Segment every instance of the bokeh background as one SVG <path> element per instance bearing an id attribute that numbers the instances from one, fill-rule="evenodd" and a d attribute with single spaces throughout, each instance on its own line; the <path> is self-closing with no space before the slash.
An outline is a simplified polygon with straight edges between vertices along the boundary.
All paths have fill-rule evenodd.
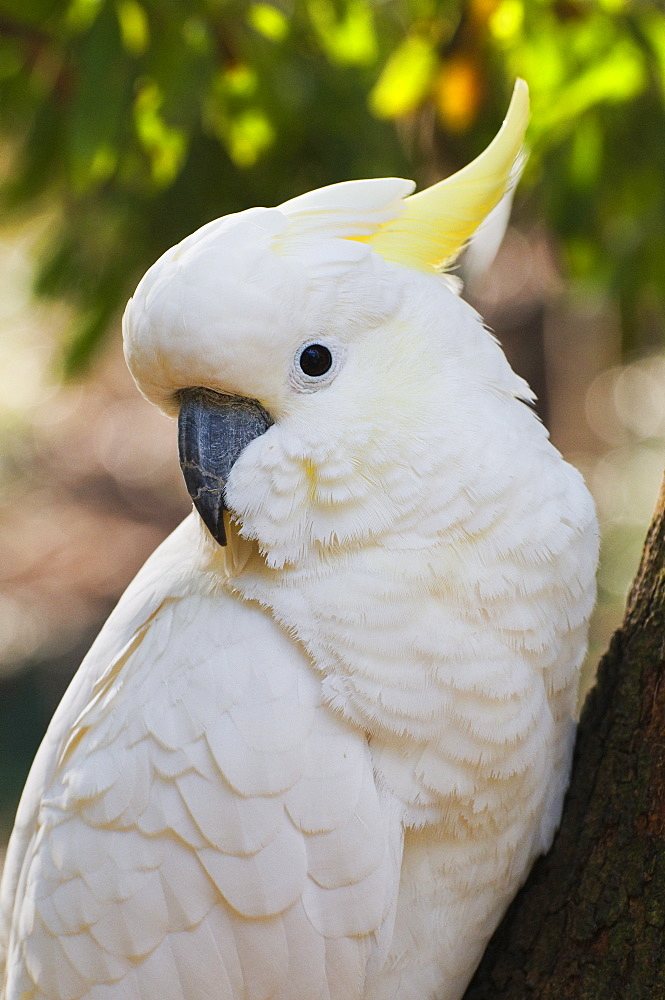
<path id="1" fill-rule="evenodd" d="M 485 147 L 503 118 L 516 75 L 526 78 L 533 94 L 528 158 L 502 248 L 489 268 L 487 243 L 460 263 L 466 294 L 497 332 L 515 368 L 531 382 L 555 443 L 584 473 L 597 500 L 603 533 L 603 551 L 586 684 L 619 619 L 663 473 L 665 449 L 665 13 L 651 0 L 106 0 L 0 0 L 0 842 L 9 825 L 27 769 L 52 711 L 87 647 L 132 575 L 189 508 L 178 468 L 174 425 L 140 398 L 122 363 L 120 313 L 143 270 L 168 247 L 211 218 L 257 204 L 273 205 L 310 188 L 355 177 L 405 175 L 425 186 L 465 164 Z"/>

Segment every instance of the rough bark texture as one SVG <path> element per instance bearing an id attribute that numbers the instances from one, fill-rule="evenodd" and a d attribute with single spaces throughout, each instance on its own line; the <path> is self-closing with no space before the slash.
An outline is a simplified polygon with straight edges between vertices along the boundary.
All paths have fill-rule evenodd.
<path id="1" fill-rule="evenodd" d="M 580 723 L 571 785 L 565 805 L 561 828 L 550 853 L 538 863 L 495 934 L 464 1000 L 653 1000 L 665 1000 L 665 481 L 648 535 L 641 564 L 629 598 L 625 617 L 599 667 L 597 683 L 586 699 Z"/>

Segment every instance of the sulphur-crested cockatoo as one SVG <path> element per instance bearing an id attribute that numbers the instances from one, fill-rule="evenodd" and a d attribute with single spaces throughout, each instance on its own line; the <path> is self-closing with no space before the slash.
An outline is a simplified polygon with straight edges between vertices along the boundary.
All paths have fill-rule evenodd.
<path id="1" fill-rule="evenodd" d="M 527 85 L 518 82 L 506 121 L 487 151 L 458 174 L 414 196 L 411 182 L 394 178 L 339 183 L 272 208 L 253 209 L 212 222 L 166 253 L 144 276 L 124 316 L 126 358 L 142 393 L 179 421 L 180 458 L 195 510 L 148 561 L 103 629 L 58 710 L 35 762 L 19 810 L 4 875 L 5 1000 L 453 1000 L 460 997 L 498 920 L 537 855 L 551 844 L 569 774 L 577 677 L 594 595 L 596 528 L 593 506 L 579 474 L 562 460 L 528 405 L 530 394 L 476 314 L 439 274 L 512 184 L 528 115 Z"/>

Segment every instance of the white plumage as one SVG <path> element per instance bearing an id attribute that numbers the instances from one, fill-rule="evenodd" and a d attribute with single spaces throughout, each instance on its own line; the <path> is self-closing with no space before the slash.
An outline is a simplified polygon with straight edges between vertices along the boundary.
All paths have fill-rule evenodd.
<path id="1" fill-rule="evenodd" d="M 227 509 L 216 542 L 195 512 L 158 548 L 126 592 L 82 665 L 51 724 L 26 786 L 9 850 L 2 889 L 6 965 L 3 1000 L 453 1000 L 460 997 L 501 914 L 558 823 L 570 762 L 577 677 L 593 600 L 597 542 L 594 509 L 579 474 L 561 459 L 527 405 L 530 389 L 510 369 L 497 343 L 434 267 L 448 260 L 506 190 L 526 122 L 526 88 L 520 84 L 505 127 L 486 154 L 455 178 L 410 199 L 411 183 L 394 179 L 353 182 L 309 193 L 276 209 L 255 209 L 213 222 L 164 255 L 142 280 L 124 318 L 127 361 L 143 393 L 170 413 L 181 411 L 182 466 L 199 474 L 199 458 L 189 453 L 188 405 L 204 428 L 200 454 L 220 448 L 213 422 L 232 396 L 266 421 L 233 455 L 216 497 Z M 439 219 L 419 244 L 420 220 L 430 212 Z M 311 345 L 321 372 L 303 360 Z M 447 238 L 435 247 L 437 225 Z"/>

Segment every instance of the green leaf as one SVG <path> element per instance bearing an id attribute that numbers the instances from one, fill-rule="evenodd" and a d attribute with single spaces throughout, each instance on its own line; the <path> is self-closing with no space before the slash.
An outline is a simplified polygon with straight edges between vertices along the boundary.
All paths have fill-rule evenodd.
<path id="1" fill-rule="evenodd" d="M 580 32 L 571 40 L 570 62 L 560 40 L 553 37 L 547 42 L 538 42 L 532 54 L 541 71 L 532 90 L 532 137 L 547 142 L 548 133 L 555 136 L 562 127 L 577 128 L 580 117 L 592 108 L 605 104 L 625 104 L 635 99 L 648 85 L 644 55 L 629 37 L 617 35 L 616 29 L 605 25 L 603 30 Z"/>
<path id="2" fill-rule="evenodd" d="M 336 7 L 332 0 L 308 0 L 308 10 L 311 21 L 323 48 L 330 60 L 341 65 L 365 66 L 374 63 L 377 57 L 378 49 L 372 9 L 366 0 L 346 0 L 341 17 L 337 17 Z"/>
<path id="3" fill-rule="evenodd" d="M 117 302 L 115 298 L 106 297 L 104 300 L 89 308 L 79 322 L 75 325 L 69 342 L 64 345 L 60 362 L 63 377 L 68 380 L 78 377 L 88 368 L 91 359 L 106 334 L 110 321 L 117 308 Z"/>
<path id="4" fill-rule="evenodd" d="M 48 101 L 42 101 L 28 119 L 26 132 L 22 137 L 23 141 L 14 170 L 2 190 L 3 207 L 14 209 L 29 205 L 42 196 L 49 186 L 59 179 L 62 173 L 64 117 L 62 109 L 51 105 Z"/>
<path id="5" fill-rule="evenodd" d="M 152 178 L 156 186 L 161 187 L 169 185 L 179 173 L 186 153 L 187 143 L 186 136 L 183 131 L 167 124 L 160 112 L 163 102 L 163 93 L 154 81 L 144 80 L 137 95 L 134 105 L 134 119 L 137 136 L 150 158 Z"/>
<path id="6" fill-rule="evenodd" d="M 398 118 L 414 110 L 426 97 L 432 85 L 437 62 L 434 45 L 429 39 L 417 34 L 406 38 L 390 56 L 370 94 L 369 103 L 371 111 L 379 118 Z"/>
<path id="7" fill-rule="evenodd" d="M 281 42 L 288 34 L 289 22 L 285 15 L 273 5 L 265 3 L 255 3 L 250 6 L 247 17 L 249 24 L 257 31 L 265 37 L 274 42 Z"/>
<path id="8" fill-rule="evenodd" d="M 255 108 L 247 110 L 231 121 L 229 128 L 228 147 L 231 158 L 239 167 L 246 168 L 253 166 L 273 143 L 275 136 L 274 128 L 265 114 L 261 109 Z"/>
<path id="9" fill-rule="evenodd" d="M 74 87 L 69 110 L 68 151 L 71 182 L 74 189 L 81 194 L 107 180 L 115 169 L 122 132 L 129 117 L 133 71 L 124 49 L 118 23 L 111 8 L 107 7 L 100 13 L 90 30 L 76 40 L 76 73 L 74 77 Z"/>
<path id="10" fill-rule="evenodd" d="M 572 183 L 576 188 L 590 190 L 597 181 L 602 168 L 603 150 L 603 131 L 597 116 L 590 114 L 580 120 L 573 134 L 570 159 L 570 178 Z"/>
<path id="11" fill-rule="evenodd" d="M 124 48 L 131 55 L 140 57 L 147 49 L 150 42 L 150 33 L 149 24 L 146 12 L 138 0 L 117 0 L 116 9 Z"/>
<path id="12" fill-rule="evenodd" d="M 68 28 L 72 31 L 78 33 L 86 31 L 91 27 L 101 10 L 104 4 L 104 0 L 71 0 L 69 5 L 65 14 L 65 22 Z"/>
<path id="13" fill-rule="evenodd" d="M 665 18 L 661 11 L 644 9 L 640 14 L 637 21 L 638 29 L 645 39 L 650 52 L 651 60 L 656 72 L 661 94 L 665 97 Z"/>
<path id="14" fill-rule="evenodd" d="M 23 67 L 23 61 L 20 50 L 13 40 L 0 39 L 0 81 L 16 76 L 20 72 Z"/>

